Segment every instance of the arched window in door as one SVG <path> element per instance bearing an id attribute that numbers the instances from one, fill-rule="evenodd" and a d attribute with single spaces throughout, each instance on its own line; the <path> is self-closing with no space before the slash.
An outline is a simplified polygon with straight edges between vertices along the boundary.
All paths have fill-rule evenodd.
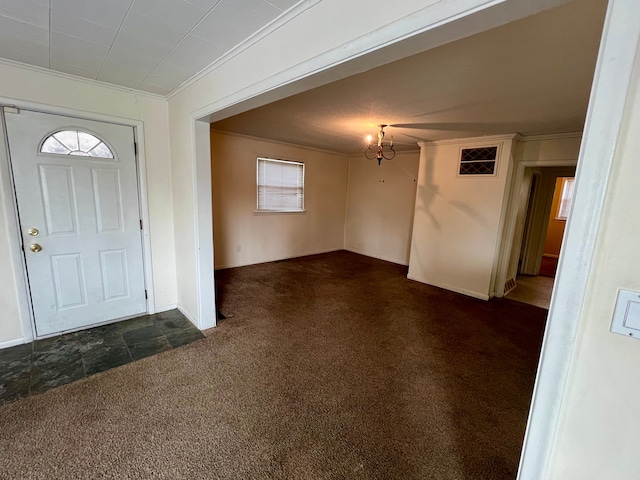
<path id="1" fill-rule="evenodd" d="M 66 155 L 85 156 L 100 158 L 114 159 L 114 155 L 110 148 L 101 140 L 94 135 L 80 130 L 63 130 L 52 134 L 43 141 L 39 152 L 45 153 Z"/>

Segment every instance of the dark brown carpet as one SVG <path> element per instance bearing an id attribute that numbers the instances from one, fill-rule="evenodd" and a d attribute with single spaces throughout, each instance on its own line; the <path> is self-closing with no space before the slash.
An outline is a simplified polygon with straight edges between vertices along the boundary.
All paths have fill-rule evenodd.
<path id="1" fill-rule="evenodd" d="M 515 478 L 546 313 L 544 309 L 506 300 L 483 302 L 406 280 L 406 268 L 346 252 L 339 252 L 218 272 L 221 311 L 228 316 L 205 340 L 151 357 L 0 407 L 0 478 L 21 479 L 83 478 L 250 479 L 509 479 Z"/>

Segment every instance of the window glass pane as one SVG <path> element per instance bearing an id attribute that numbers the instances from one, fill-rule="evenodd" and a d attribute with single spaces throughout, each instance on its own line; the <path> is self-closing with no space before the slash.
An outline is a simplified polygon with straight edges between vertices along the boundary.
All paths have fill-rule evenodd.
<path id="1" fill-rule="evenodd" d="M 79 144 L 79 149 L 85 152 L 89 151 L 101 142 L 100 140 L 93 135 L 85 132 L 78 132 Z"/>
<path id="2" fill-rule="evenodd" d="M 100 142 L 97 146 L 88 152 L 92 157 L 111 158 L 113 158 L 113 155 L 109 148 L 102 142 Z"/>
<path id="3" fill-rule="evenodd" d="M 566 220 L 570 211 L 572 203 L 574 190 L 575 182 L 574 178 L 564 178 L 563 181 L 562 194 L 559 207 L 557 218 Z"/>
<path id="4" fill-rule="evenodd" d="M 51 136 L 44 142 L 42 146 L 41 151 L 45 153 L 66 154 L 70 153 L 70 150 L 59 142 L 58 140 Z"/>
<path id="5" fill-rule="evenodd" d="M 114 159 L 113 152 L 97 137 L 89 133 L 76 130 L 65 130 L 53 134 L 46 139 L 43 143 L 40 152 L 47 153 L 80 156 L 89 156 L 99 158 L 103 158 Z"/>
<path id="6" fill-rule="evenodd" d="M 304 165 L 300 163 L 259 158 L 257 166 L 257 184 L 258 210 L 273 211 L 302 211 L 304 207 Z"/>
<path id="7" fill-rule="evenodd" d="M 70 151 L 74 151 L 78 150 L 78 131 L 62 131 L 55 134 L 54 133 L 54 137 L 67 147 Z"/>

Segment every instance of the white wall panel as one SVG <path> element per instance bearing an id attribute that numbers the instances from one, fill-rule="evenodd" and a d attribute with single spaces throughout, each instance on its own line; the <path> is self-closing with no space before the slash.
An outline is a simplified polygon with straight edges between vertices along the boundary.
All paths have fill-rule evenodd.
<path id="1" fill-rule="evenodd" d="M 349 156 L 349 182 L 346 211 L 345 236 L 345 249 L 377 258 L 405 265 L 409 265 L 409 249 L 412 229 L 419 158 L 419 152 L 399 152 L 392 161 L 383 160 L 380 166 L 376 160 L 368 160 L 363 155 Z"/>

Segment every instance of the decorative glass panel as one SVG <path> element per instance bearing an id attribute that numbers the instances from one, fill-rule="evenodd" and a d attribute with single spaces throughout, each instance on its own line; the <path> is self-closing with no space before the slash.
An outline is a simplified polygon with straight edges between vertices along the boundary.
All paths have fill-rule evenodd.
<path id="1" fill-rule="evenodd" d="M 99 158 L 105 158 L 114 159 L 113 153 L 105 143 L 93 135 L 89 133 L 76 130 L 65 130 L 54 133 L 50 136 L 42 143 L 41 152 L 46 153 L 81 156 L 87 156 Z"/>
<path id="2" fill-rule="evenodd" d="M 497 146 L 491 147 L 472 148 L 462 149 L 461 158 L 462 162 L 471 161 L 495 160 L 497 153 Z"/>
<path id="3" fill-rule="evenodd" d="M 494 175 L 495 171 L 498 146 L 489 146 L 491 147 L 467 148 L 461 149 L 461 153 L 459 169 L 459 175 Z"/>

